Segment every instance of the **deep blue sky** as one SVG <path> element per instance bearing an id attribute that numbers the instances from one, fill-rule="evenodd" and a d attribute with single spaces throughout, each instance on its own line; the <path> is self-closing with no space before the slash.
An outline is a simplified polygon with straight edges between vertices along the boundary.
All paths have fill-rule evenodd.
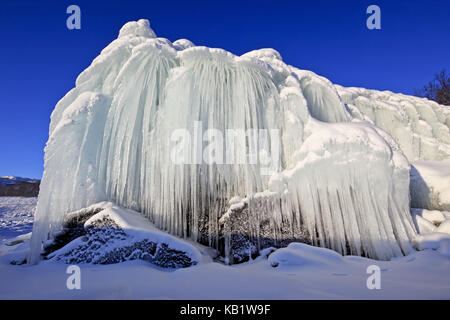
<path id="1" fill-rule="evenodd" d="M 151 1 L 116 0 L 102 1 L 2 1 L 0 8 L 0 129 L 0 175 L 15 175 L 40 178 L 43 170 L 43 150 L 47 139 L 50 115 L 57 101 L 73 87 L 77 75 L 88 66 L 104 47 L 116 37 L 121 26 L 127 21 L 148 18 L 156 34 L 172 41 L 181 38 L 189 39 L 198 45 L 223 48 L 239 55 L 257 48 L 272 47 L 279 51 L 286 62 L 303 69 L 308 69 L 326 77 L 335 83 L 412 94 L 414 88 L 421 87 L 443 68 L 450 69 L 450 2 L 429 0 L 389 1 L 271 1 L 267 0 L 251 1 L 240 0 L 210 1 Z M 67 30 L 66 25 L 66 7 L 75 3 L 81 7 L 81 30 Z M 367 30 L 366 25 L 366 7 L 375 3 L 381 7 L 381 30 Z"/>

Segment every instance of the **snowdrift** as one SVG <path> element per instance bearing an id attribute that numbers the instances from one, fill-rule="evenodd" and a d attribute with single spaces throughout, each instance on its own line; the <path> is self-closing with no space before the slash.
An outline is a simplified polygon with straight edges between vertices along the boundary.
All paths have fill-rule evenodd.
<path id="1" fill-rule="evenodd" d="M 172 43 L 164 38 L 157 38 L 146 19 L 127 23 L 121 30 L 118 38 L 105 48 L 86 70 L 79 75 L 75 87 L 60 100 L 52 114 L 48 141 L 45 151 L 45 167 L 33 230 L 30 263 L 37 263 L 44 242 L 62 227 L 68 213 L 101 201 L 111 201 L 123 207 L 139 211 L 157 227 L 175 235 L 217 247 L 222 246 L 223 222 L 229 207 L 229 200 L 237 196 L 252 199 L 262 194 L 263 205 L 249 207 L 246 222 L 253 238 L 257 240 L 262 223 L 269 225 L 269 238 L 281 239 L 299 228 L 312 243 L 344 253 L 363 255 L 379 259 L 386 259 L 410 252 L 412 239 L 416 233 L 409 210 L 409 159 L 441 159 L 449 156 L 449 136 L 450 114 L 441 106 L 427 100 L 396 94 L 336 86 L 321 76 L 284 64 L 279 53 L 272 49 L 263 49 L 236 56 L 224 50 L 196 46 L 185 38 Z M 274 139 L 257 142 L 257 161 L 269 157 L 269 162 L 181 162 L 173 161 L 173 133 L 182 130 L 194 138 L 201 131 L 225 132 L 230 129 L 237 131 L 262 130 L 277 132 Z M 233 153 L 239 149 L 247 156 L 251 153 L 254 142 L 248 135 L 240 144 L 225 142 L 224 149 Z M 209 144 L 201 138 L 199 144 L 176 155 L 195 160 Z"/>

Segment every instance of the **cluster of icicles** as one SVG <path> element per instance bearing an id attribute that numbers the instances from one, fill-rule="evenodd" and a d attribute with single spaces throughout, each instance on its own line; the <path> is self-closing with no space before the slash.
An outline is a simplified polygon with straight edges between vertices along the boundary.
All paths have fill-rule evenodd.
<path id="1" fill-rule="evenodd" d="M 211 244 L 216 244 L 218 224 L 223 211 L 214 209 L 236 195 L 247 196 L 268 190 L 278 195 L 265 209 L 273 208 L 274 238 L 281 223 L 294 221 L 307 230 L 312 242 L 344 253 L 363 254 L 382 260 L 410 252 L 410 241 L 415 233 L 409 212 L 409 164 L 396 143 L 387 133 L 367 122 L 353 120 L 351 112 L 341 100 L 334 86 L 326 79 L 309 72 L 285 65 L 276 50 L 264 49 L 237 56 L 223 50 L 195 46 L 187 40 L 170 41 L 155 36 L 146 19 L 124 25 L 118 38 L 109 45 L 77 79 L 76 86 L 57 105 L 52 115 L 49 138 L 45 154 L 45 172 L 42 180 L 32 237 L 31 263 L 38 263 L 43 243 L 62 227 L 66 214 L 100 201 L 107 200 L 138 211 L 149 218 L 157 227 L 176 235 L 199 241 L 204 225 Z M 171 136 L 175 130 L 183 129 L 195 135 L 195 123 L 201 123 L 203 130 L 214 128 L 222 132 L 231 129 L 275 129 L 280 131 L 279 151 L 271 143 L 266 146 L 268 152 L 277 152 L 278 173 L 263 175 L 259 164 L 178 164 L 171 160 L 172 145 Z"/>

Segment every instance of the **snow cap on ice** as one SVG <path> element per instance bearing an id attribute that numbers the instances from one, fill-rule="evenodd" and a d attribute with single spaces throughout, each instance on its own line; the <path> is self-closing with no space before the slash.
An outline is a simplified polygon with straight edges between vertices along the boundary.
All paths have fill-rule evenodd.
<path id="1" fill-rule="evenodd" d="M 139 36 L 149 38 L 156 38 L 156 34 L 154 32 L 150 27 L 150 23 L 149 20 L 145 19 L 141 19 L 137 21 L 132 21 L 125 24 L 120 30 L 119 35 L 119 39 L 120 37 L 129 36 Z"/>

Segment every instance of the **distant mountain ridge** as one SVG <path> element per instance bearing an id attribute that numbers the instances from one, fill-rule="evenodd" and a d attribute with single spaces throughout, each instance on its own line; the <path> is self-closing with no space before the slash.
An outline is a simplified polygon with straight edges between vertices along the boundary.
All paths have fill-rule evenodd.
<path id="1" fill-rule="evenodd" d="M 10 176 L 4 176 L 0 178 L 0 196 L 12 196 L 33 197 L 38 196 L 40 184 L 40 180 L 20 177 Z"/>

